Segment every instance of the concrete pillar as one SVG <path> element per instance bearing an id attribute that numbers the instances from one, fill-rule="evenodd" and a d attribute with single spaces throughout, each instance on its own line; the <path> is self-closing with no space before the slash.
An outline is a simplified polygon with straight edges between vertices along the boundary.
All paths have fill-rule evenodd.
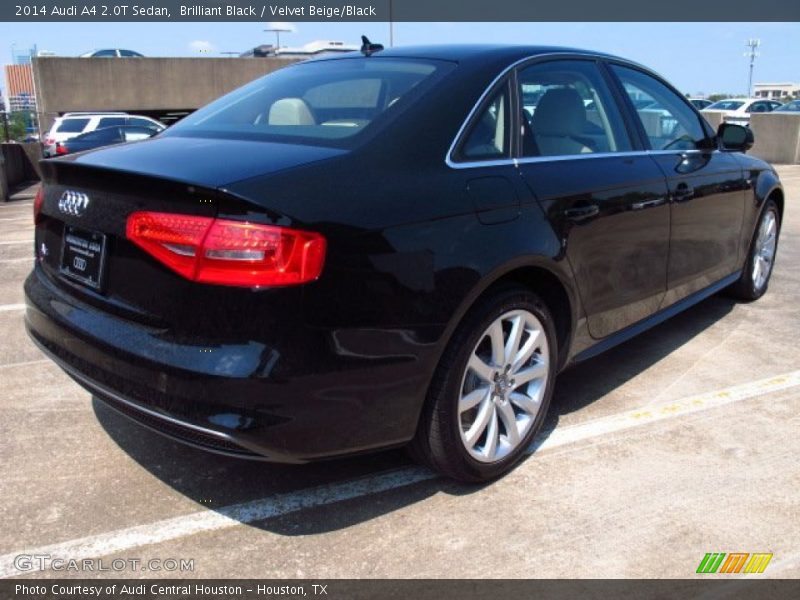
<path id="1" fill-rule="evenodd" d="M 750 116 L 750 126 L 754 135 L 755 143 L 750 153 L 772 163 L 783 164 L 800 164 L 800 114 L 788 112 L 773 112 L 769 113 L 755 113 Z"/>

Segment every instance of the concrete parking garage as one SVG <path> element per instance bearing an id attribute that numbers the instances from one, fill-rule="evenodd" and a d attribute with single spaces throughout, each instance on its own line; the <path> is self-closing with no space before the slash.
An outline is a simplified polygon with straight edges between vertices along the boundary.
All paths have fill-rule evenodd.
<path id="1" fill-rule="evenodd" d="M 31 196 L 0 205 L 0 436 L 0 472 L 5 492 L 0 511 L 0 576 L 87 577 L 99 574 L 24 570 L 14 558 L 22 554 L 47 554 L 66 558 L 191 559 L 195 569 L 182 577 L 440 577 L 467 578 L 588 577 L 692 577 L 707 552 L 769 552 L 774 556 L 762 577 L 800 576 L 800 462 L 800 354 L 796 351 L 800 332 L 800 215 L 792 202 L 800 195 L 800 166 L 778 167 L 786 188 L 787 205 L 777 262 L 769 292 L 758 302 L 741 305 L 722 295 L 714 297 L 633 340 L 560 375 L 547 432 L 537 440 L 538 450 L 507 477 L 486 486 L 456 485 L 412 464 L 398 451 L 309 466 L 281 466 L 223 458 L 180 446 L 145 430 L 104 407 L 41 355 L 24 333 L 22 281 L 32 266 Z M 163 572 L 126 571 L 112 576 L 165 576 Z"/>

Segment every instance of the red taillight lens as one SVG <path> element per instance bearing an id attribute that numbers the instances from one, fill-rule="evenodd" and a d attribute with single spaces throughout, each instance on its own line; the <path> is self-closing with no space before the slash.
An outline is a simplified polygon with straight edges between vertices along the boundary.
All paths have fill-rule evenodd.
<path id="1" fill-rule="evenodd" d="M 55 151 L 57 155 L 64 155 L 68 154 L 69 150 L 68 150 L 67 146 L 61 143 L 57 143 L 56 146 Z"/>
<path id="2" fill-rule="evenodd" d="M 127 238 L 170 268 L 189 280 L 212 284 L 252 287 L 294 285 L 316 280 L 322 272 L 326 250 L 326 240 L 320 234 L 287 228 L 220 219 L 154 212 L 135 212 L 128 217 L 126 233 Z"/>
<path id="3" fill-rule="evenodd" d="M 38 224 L 40 220 L 40 216 L 42 207 L 44 200 L 44 190 L 41 184 L 35 196 L 33 206 L 33 210 L 34 224 Z"/>

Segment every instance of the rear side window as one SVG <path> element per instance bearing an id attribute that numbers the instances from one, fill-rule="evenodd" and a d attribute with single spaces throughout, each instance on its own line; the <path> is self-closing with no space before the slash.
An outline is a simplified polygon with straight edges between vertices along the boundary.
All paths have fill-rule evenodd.
<path id="1" fill-rule="evenodd" d="M 488 160 L 509 157 L 510 141 L 510 110 L 508 90 L 507 84 L 488 102 L 479 115 L 472 123 L 458 154 L 462 160 Z"/>
<path id="2" fill-rule="evenodd" d="M 98 122 L 97 129 L 102 128 L 114 126 L 124 126 L 126 123 L 126 117 L 102 117 Z"/>
<path id="3" fill-rule="evenodd" d="M 631 149 L 630 141 L 619 111 L 595 63 L 591 61 L 564 60 L 536 64 L 521 70 L 518 76 L 521 107 L 523 143 L 522 156 L 558 156 L 626 151 Z"/>
<path id="4" fill-rule="evenodd" d="M 371 57 L 308 62 L 280 69 L 229 94 L 186 117 L 168 130 L 167 134 L 195 134 L 220 137 L 240 137 L 273 140 L 319 142 L 342 146 L 347 145 L 346 139 L 355 136 L 390 114 L 399 114 L 436 81 L 455 66 L 451 63 L 418 59 L 375 58 Z"/>
<path id="5" fill-rule="evenodd" d="M 644 99 L 651 102 L 635 110 L 653 150 L 679 150 L 696 149 L 706 137 L 706 133 L 697 114 L 682 97 L 658 80 L 640 71 L 617 65 L 611 65 L 611 69 L 619 78 L 625 91 L 635 106 Z"/>
<path id="6" fill-rule="evenodd" d="M 89 122 L 90 118 L 66 118 L 61 121 L 55 132 L 62 133 L 79 133 L 83 131 Z"/>

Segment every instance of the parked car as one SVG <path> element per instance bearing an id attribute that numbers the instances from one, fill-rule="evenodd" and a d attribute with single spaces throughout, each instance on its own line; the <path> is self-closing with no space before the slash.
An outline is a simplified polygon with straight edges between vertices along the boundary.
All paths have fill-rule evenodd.
<path id="1" fill-rule="evenodd" d="M 709 100 L 700 98 L 689 98 L 689 102 L 699 110 L 709 107 L 713 103 Z"/>
<path id="2" fill-rule="evenodd" d="M 800 112 L 800 99 L 790 101 L 775 109 L 775 112 Z"/>
<path id="3" fill-rule="evenodd" d="M 141 53 L 125 49 L 101 49 L 95 50 L 80 55 L 81 58 L 92 58 L 96 57 L 107 58 L 114 58 L 118 57 L 129 58 L 140 58 L 145 57 Z"/>
<path id="4" fill-rule="evenodd" d="M 755 113 L 770 112 L 781 106 L 780 102 L 772 100 L 736 98 L 738 99 L 728 99 L 719 101 L 705 108 L 703 111 L 713 111 L 725 113 L 723 117 L 725 121 L 745 125 L 749 123 L 751 113 Z"/>
<path id="5" fill-rule="evenodd" d="M 161 131 L 153 127 L 123 126 L 115 126 L 95 130 L 72 138 L 68 142 L 56 142 L 56 155 L 64 155 L 110 145 L 133 141 L 138 141 L 152 137 Z"/>
<path id="6" fill-rule="evenodd" d="M 43 187 L 34 204 L 36 262 L 25 284 L 27 330 L 44 352 L 97 398 L 144 426 L 195 446 L 235 456 L 296 463 L 408 444 L 415 457 L 447 476 L 477 482 L 501 475 L 523 457 L 544 422 L 558 372 L 622 342 L 723 289 L 748 302 L 763 296 L 769 284 L 784 207 L 784 191 L 773 167 L 745 153 L 753 143 L 752 130 L 725 122 L 715 132 L 681 93 L 650 70 L 624 59 L 586 51 L 543 47 L 432 46 L 400 48 L 297 63 L 266 75 L 196 111 L 153 139 L 43 161 Z M 674 123 L 635 108 L 631 97 L 650 96 Z"/>
<path id="7" fill-rule="evenodd" d="M 154 119 L 144 116 L 132 115 L 122 112 L 69 112 L 60 117 L 56 118 L 49 132 L 45 137 L 43 144 L 43 156 L 47 158 L 56 155 L 56 142 L 64 142 L 85 133 L 99 129 L 114 126 L 137 126 L 153 128 L 159 131 L 165 129 L 165 125 Z"/>

